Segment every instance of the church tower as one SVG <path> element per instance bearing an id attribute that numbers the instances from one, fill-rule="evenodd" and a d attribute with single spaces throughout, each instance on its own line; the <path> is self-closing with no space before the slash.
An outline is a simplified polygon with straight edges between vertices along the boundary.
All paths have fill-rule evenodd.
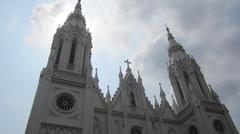
<path id="1" fill-rule="evenodd" d="M 182 130 L 185 130 L 187 133 L 192 134 L 204 133 L 205 134 L 238 134 L 234 124 L 225 106 L 219 101 L 217 94 L 213 90 L 210 85 L 208 86 L 201 71 L 199 66 L 194 58 L 186 53 L 182 45 L 175 40 L 173 36 L 170 32 L 168 27 L 166 28 L 168 35 L 167 33 L 169 44 L 168 52 L 169 58 L 169 64 L 168 66 L 169 76 L 174 92 L 177 101 L 177 105 L 173 97 L 173 108 L 177 115 L 177 116 L 187 111 L 187 109 L 191 109 L 193 113 L 191 118 L 182 122 L 181 121 Z"/>
<path id="2" fill-rule="evenodd" d="M 39 83 L 32 109 L 25 134 L 80 134 L 84 133 L 87 134 L 89 130 L 89 125 L 91 117 L 90 113 L 91 101 L 89 98 L 91 98 L 90 90 L 97 86 L 94 78 L 92 78 L 91 53 L 92 44 L 91 41 L 91 35 L 86 28 L 85 18 L 82 16 L 80 0 L 79 0 L 75 7 L 75 10 L 68 17 L 63 26 L 59 27 L 54 35 L 50 54 L 47 65 L 42 71 L 40 76 Z"/>

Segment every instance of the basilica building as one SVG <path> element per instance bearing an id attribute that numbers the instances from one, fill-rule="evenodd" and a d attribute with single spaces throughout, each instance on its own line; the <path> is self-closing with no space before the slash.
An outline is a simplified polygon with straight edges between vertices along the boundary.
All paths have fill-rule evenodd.
<path id="1" fill-rule="evenodd" d="M 173 104 L 170 105 L 160 84 L 159 88 L 160 92 L 161 102 L 159 102 L 155 99 L 154 107 L 146 96 L 141 76 L 134 76 L 128 60 L 126 61 L 127 65 L 126 72 L 119 71 L 119 86 L 112 97 L 109 92 L 104 97 L 98 84 L 99 80 L 97 73 L 93 76 L 92 71 L 91 58 L 92 40 L 91 35 L 86 26 L 85 19 L 82 14 L 80 1 L 78 1 L 73 12 L 68 17 L 64 24 L 56 30 L 53 40 L 47 66 L 41 72 L 38 87 L 26 129 L 26 134 L 238 134 L 237 130 L 231 118 L 225 105 L 221 103 L 216 93 L 206 82 L 197 61 L 186 53 L 182 45 L 177 42 L 168 27 L 167 30 L 167 38 L 169 42 L 168 54 L 169 56 L 169 62 L 168 66 L 169 78 L 174 91 Z"/>

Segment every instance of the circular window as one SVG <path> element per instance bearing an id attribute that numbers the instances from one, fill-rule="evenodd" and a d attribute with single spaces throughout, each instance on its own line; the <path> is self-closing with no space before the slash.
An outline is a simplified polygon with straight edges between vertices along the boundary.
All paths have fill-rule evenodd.
<path id="1" fill-rule="evenodd" d="M 217 119 L 213 121 L 213 124 L 216 131 L 220 134 L 222 134 L 224 131 L 224 127 L 223 123 L 219 120 L 217 120 Z"/>
<path id="2" fill-rule="evenodd" d="M 63 94 L 59 95 L 56 99 L 56 105 L 58 109 L 64 112 L 67 112 L 73 109 L 74 105 L 74 100 L 72 95 L 68 94 Z"/>

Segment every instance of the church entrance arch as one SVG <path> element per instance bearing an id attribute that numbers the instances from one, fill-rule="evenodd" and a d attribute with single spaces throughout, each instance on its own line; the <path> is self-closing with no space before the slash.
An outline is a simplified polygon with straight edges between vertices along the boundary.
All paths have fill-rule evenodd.
<path id="1" fill-rule="evenodd" d="M 133 126 L 131 129 L 130 134 L 142 134 L 142 128 L 138 126 Z"/>

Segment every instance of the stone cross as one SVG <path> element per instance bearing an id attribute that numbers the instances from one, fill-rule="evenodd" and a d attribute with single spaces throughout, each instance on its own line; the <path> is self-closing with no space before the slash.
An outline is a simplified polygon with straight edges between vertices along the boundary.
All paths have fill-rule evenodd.
<path id="1" fill-rule="evenodd" d="M 127 63 L 127 67 L 129 68 L 129 64 L 131 64 L 131 63 L 127 58 L 127 60 L 123 62 Z"/>

